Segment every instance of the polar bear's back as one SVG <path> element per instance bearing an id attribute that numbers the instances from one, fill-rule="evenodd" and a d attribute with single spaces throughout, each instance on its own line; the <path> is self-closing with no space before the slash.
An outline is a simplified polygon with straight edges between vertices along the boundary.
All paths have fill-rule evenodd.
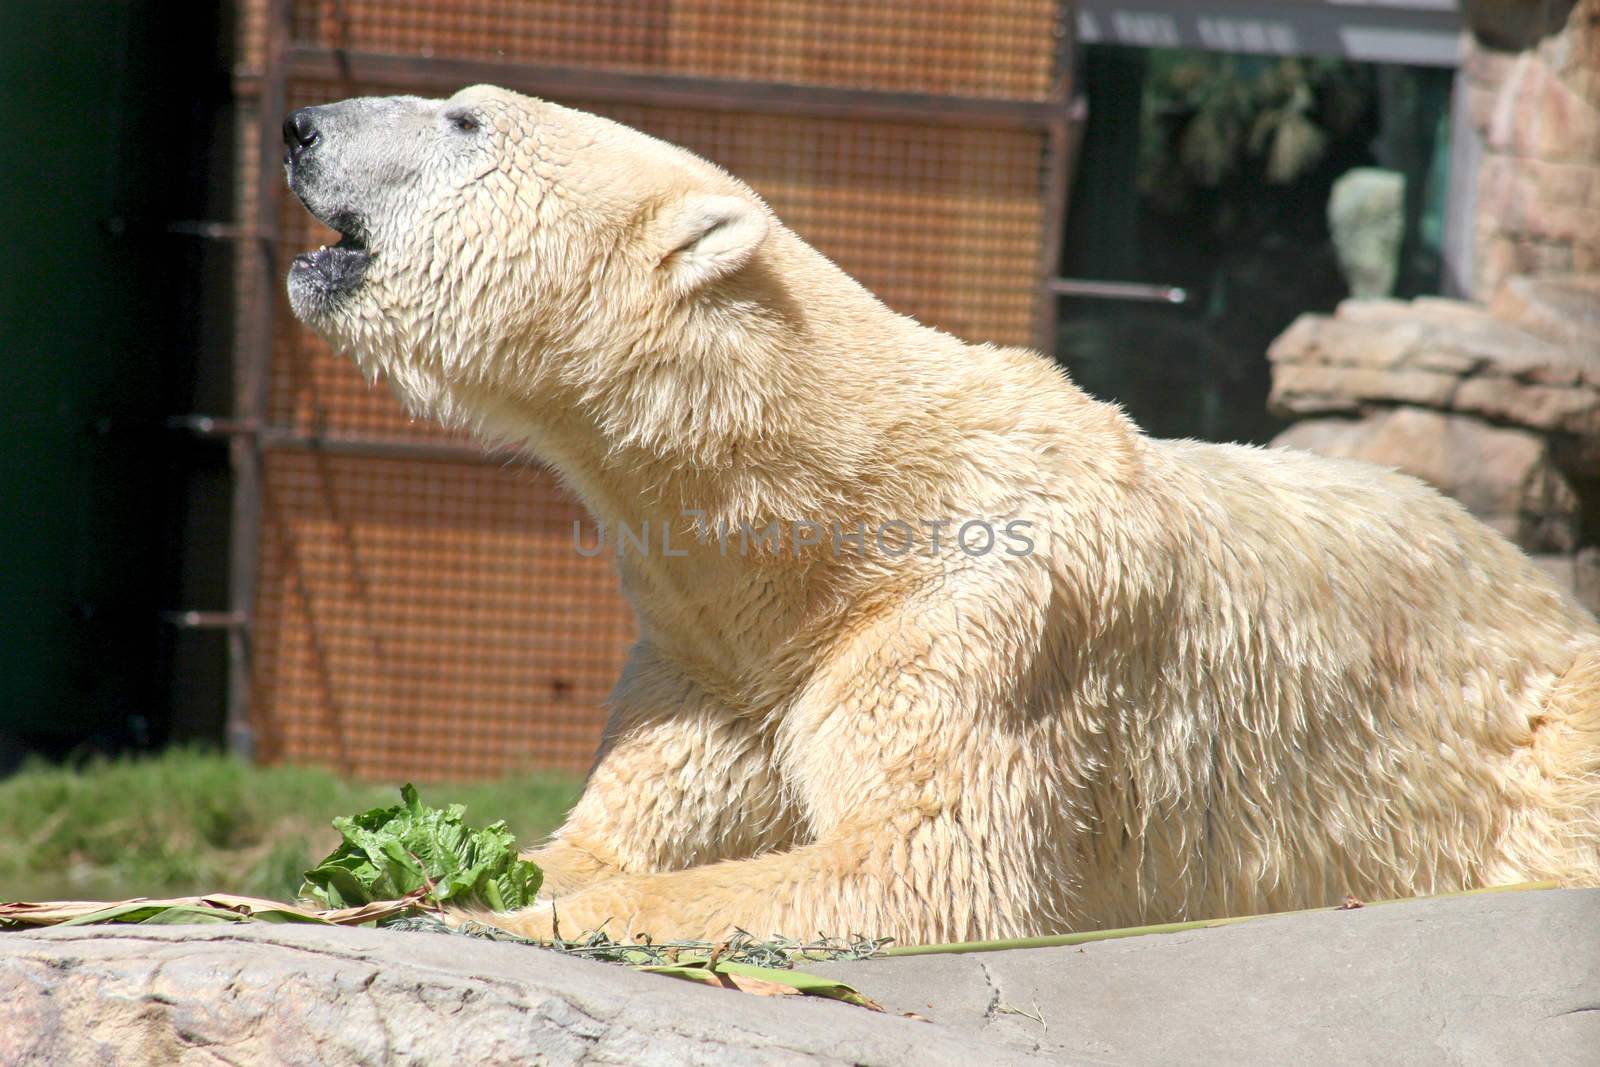
<path id="1" fill-rule="evenodd" d="M 1344 892 L 1386 897 L 1543 877 L 1600 876 L 1600 626 L 1514 547 L 1450 500 L 1413 478 L 1365 463 L 1239 446 L 1150 440 L 1142 524 L 1157 556 L 1169 561 L 1166 592 L 1132 638 L 1167 650 L 1167 657 L 1112 720 L 1126 724 L 1110 747 L 1143 796 L 1174 795 L 1179 784 L 1193 799 L 1187 808 L 1125 828 L 1130 847 L 1089 891 L 1090 909 L 1118 916 L 1282 909 L 1336 902 Z"/>
<path id="2" fill-rule="evenodd" d="M 1467 512 L 1464 507 L 1413 477 L 1363 461 L 1322 457 L 1305 452 L 1183 441 L 1152 442 L 1171 462 L 1192 522 L 1212 529 L 1236 578 L 1259 591 L 1258 607 L 1266 613 L 1287 608 L 1272 596 L 1273 585 L 1292 587 L 1308 617 L 1331 616 L 1370 632 L 1385 622 L 1384 614 L 1398 613 L 1415 626 L 1469 645 L 1497 633 L 1505 640 L 1540 645 L 1556 663 L 1570 649 L 1600 637 L 1600 625 L 1517 548 Z"/>

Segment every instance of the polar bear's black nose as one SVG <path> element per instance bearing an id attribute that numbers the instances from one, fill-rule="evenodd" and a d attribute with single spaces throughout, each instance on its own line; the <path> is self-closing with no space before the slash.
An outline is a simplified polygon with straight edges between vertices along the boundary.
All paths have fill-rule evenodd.
<path id="1" fill-rule="evenodd" d="M 301 108 L 291 113 L 285 120 L 283 126 L 283 134 L 284 142 L 291 156 L 295 156 L 316 142 L 319 136 L 312 108 Z"/>

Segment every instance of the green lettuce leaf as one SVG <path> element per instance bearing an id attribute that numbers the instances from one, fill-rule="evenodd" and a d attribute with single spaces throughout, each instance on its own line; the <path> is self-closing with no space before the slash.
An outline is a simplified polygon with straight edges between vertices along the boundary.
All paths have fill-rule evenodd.
<path id="1" fill-rule="evenodd" d="M 332 820 L 344 839 L 340 846 L 307 873 L 299 894 L 332 909 L 363 906 L 377 901 L 394 900 L 423 889 L 428 901 L 483 905 L 495 910 L 510 910 L 530 904 L 542 882 L 542 871 L 533 863 L 519 859 L 515 838 L 502 821 L 476 830 L 463 824 L 464 806 L 457 804 L 441 810 L 422 805 L 415 788 L 408 783 L 401 791 L 403 804 Z"/>

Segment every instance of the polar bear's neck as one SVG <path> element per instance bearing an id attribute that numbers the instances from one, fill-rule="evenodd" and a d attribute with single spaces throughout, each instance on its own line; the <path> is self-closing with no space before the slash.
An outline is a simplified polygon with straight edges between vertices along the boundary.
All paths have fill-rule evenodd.
<path id="1" fill-rule="evenodd" d="M 800 622 L 788 612 L 850 587 L 852 560 L 824 551 L 805 569 L 786 565 L 762 574 L 763 559 L 694 543 L 688 529 L 737 532 L 812 522 L 846 528 L 1042 513 L 1045 499 L 1092 468 L 1123 481 L 1138 449 L 1136 432 L 1117 410 L 1087 398 L 1045 358 L 1029 351 L 968 344 L 895 313 L 796 238 L 775 250 L 726 299 L 718 329 L 691 336 L 680 350 L 616 352 L 596 364 L 614 369 L 550 396 L 460 397 L 493 436 L 512 438 L 559 471 L 615 543 L 626 529 L 650 545 L 622 561 L 625 580 L 647 628 L 652 622 L 692 640 L 697 609 L 803 578 L 813 586 L 776 595 L 762 617 L 775 636 Z M 729 649 L 706 649 L 704 659 L 735 660 Z M 662 539 L 667 536 L 681 557 L 668 556 Z"/>

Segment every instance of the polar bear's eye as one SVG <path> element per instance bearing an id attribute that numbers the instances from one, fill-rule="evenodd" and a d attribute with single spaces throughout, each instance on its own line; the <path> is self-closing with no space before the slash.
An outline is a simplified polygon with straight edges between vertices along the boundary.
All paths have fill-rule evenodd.
<path id="1" fill-rule="evenodd" d="M 471 113 L 463 111 L 450 112 L 446 117 L 454 128 L 465 133 L 475 133 L 480 127 L 480 123 Z"/>

